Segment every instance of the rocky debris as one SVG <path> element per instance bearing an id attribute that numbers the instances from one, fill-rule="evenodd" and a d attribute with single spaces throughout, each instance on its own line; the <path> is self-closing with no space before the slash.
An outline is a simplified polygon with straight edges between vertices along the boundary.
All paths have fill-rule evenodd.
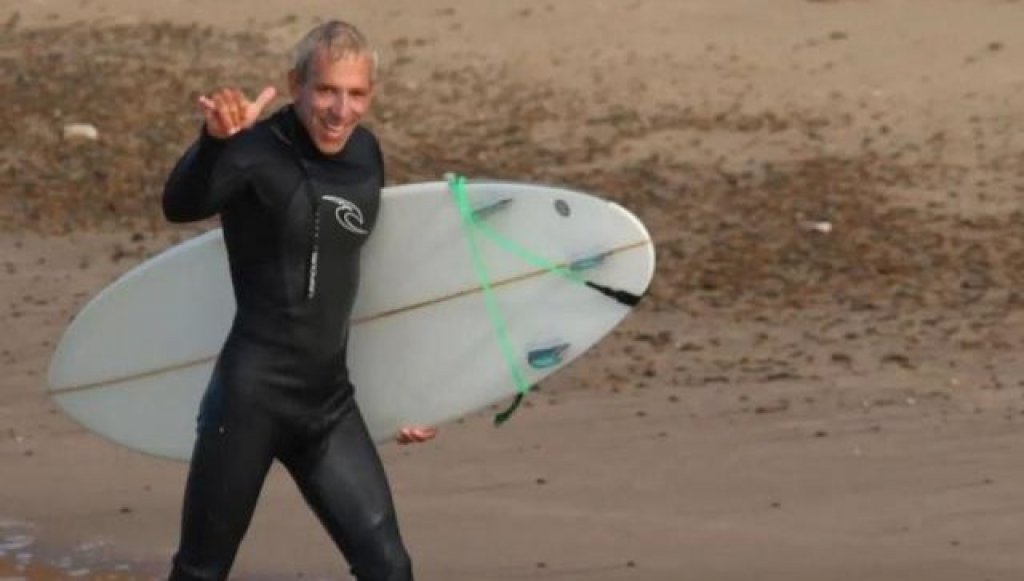
<path id="1" fill-rule="evenodd" d="M 752 414 L 773 415 L 800 409 L 801 398 L 786 393 L 786 386 L 837 374 L 936 372 L 929 346 L 955 346 L 965 352 L 1012 348 L 997 330 L 1003 320 L 1024 305 L 1019 293 L 1024 277 L 1024 214 L 1015 200 L 1024 189 L 1024 154 L 1005 131 L 1014 126 L 1011 114 L 997 108 L 972 114 L 964 128 L 938 124 L 905 132 L 902 113 L 855 95 L 834 94 L 827 106 L 811 109 L 797 102 L 761 105 L 752 89 L 660 103 L 622 101 L 523 80 L 512 65 L 466 59 L 427 69 L 417 55 L 431 41 L 406 37 L 392 43 L 369 123 L 382 139 L 392 184 L 437 179 L 445 173 L 560 184 L 606 196 L 636 212 L 648 225 L 657 244 L 658 272 L 641 310 L 654 315 L 733 318 L 751 332 L 741 339 L 694 335 L 687 327 L 668 328 L 659 323 L 616 334 L 601 362 L 606 387 L 615 392 L 659 387 L 721 389 L 753 383 L 769 391 L 735 404 Z M 15 234 L 112 230 L 125 235 L 105 256 L 80 258 L 80 270 L 105 262 L 120 265 L 141 260 L 163 241 L 186 235 L 163 222 L 158 201 L 168 170 L 196 135 L 200 120 L 193 103 L 200 93 L 228 83 L 253 92 L 282 75 L 288 58 L 260 33 L 231 34 L 197 26 L 141 24 L 24 30 L 12 25 L 0 43 L 0 87 L 9 105 L 0 111 L 0 130 L 10 137 L 0 145 L 0 227 Z M 10 305 L 8 320 L 32 316 L 28 304 Z M 12 276 L 32 266 L 6 261 L 3 271 Z M 838 30 L 819 42 L 844 42 L 847 34 Z M 833 310 L 817 325 L 811 313 L 822 307 Z M 807 336 L 773 332 L 799 326 Z M 724 67 L 747 67 L 732 54 Z M 971 151 L 969 164 L 956 152 Z M 671 393 L 668 403 L 686 402 Z"/>
<path id="2" fill-rule="evenodd" d="M 830 302 L 854 309 L 898 308 L 908 310 L 927 305 L 954 307 L 984 299 L 995 289 L 1020 287 L 1024 273 L 1023 212 L 962 216 L 925 205 L 896 205 L 893 190 L 944 190 L 954 205 L 976 190 L 1020 182 L 1019 152 L 993 150 L 980 164 L 990 176 L 985 180 L 947 158 L 948 131 L 940 126 L 920 143 L 898 131 L 898 121 L 865 105 L 838 100 L 834 110 L 810 111 L 791 103 L 780 110 L 760 110 L 743 104 L 743 93 L 717 106 L 713 97 L 649 107 L 594 101 L 585 95 L 520 82 L 509 66 L 470 60 L 424 73 L 417 62 L 418 39 L 399 39 L 390 49 L 395 55 L 383 77 L 371 125 L 382 135 L 392 183 L 435 179 L 449 170 L 468 175 L 565 184 L 604 195 L 625 204 L 648 222 L 659 248 L 659 271 L 646 306 L 658 309 L 800 307 Z M 10 105 L 0 112 L 0 130 L 13 137 L 0 146 L 0 226 L 58 233 L 91 228 L 164 229 L 157 201 L 170 166 L 194 137 L 199 121 L 192 102 L 199 93 L 228 82 L 254 91 L 276 77 L 286 61 L 260 33 L 228 34 L 196 26 L 148 25 L 12 30 L 0 44 L 0 87 Z M 105 128 L 103 140 L 64 140 L 59 132 L 77 118 Z M 744 140 L 751 143 L 774 138 L 794 153 L 773 158 L 757 148 L 715 147 Z M 978 117 L 973 122 L 978 150 L 1000 121 Z M 646 145 L 666 135 L 689 139 L 689 145 L 666 151 Z M 856 143 L 860 144 L 840 152 L 832 143 L 840 138 Z"/>
<path id="3" fill-rule="evenodd" d="M 99 140 L 99 131 L 95 126 L 85 123 L 72 123 L 64 126 L 62 134 L 65 141 L 81 140 L 94 141 Z"/>

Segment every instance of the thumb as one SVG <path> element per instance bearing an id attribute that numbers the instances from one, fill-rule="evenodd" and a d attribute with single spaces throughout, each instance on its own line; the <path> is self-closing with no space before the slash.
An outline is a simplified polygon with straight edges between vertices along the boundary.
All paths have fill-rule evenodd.
<path id="1" fill-rule="evenodd" d="M 257 116 L 261 113 L 264 108 L 276 97 L 276 89 L 272 86 L 265 87 L 251 104 L 254 109 Z"/>

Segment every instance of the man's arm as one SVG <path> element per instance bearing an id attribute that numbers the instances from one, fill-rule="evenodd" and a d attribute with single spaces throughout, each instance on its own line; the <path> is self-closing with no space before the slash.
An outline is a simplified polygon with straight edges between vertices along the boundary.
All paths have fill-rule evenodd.
<path id="1" fill-rule="evenodd" d="M 266 105 L 273 99 L 276 93 L 272 87 L 266 87 L 254 101 L 250 102 L 240 91 L 233 89 L 221 89 L 209 97 L 201 96 L 197 102 L 205 117 L 202 134 L 175 166 L 166 182 L 163 197 L 163 209 L 165 217 L 172 222 L 185 222 L 203 219 L 218 213 L 230 196 L 236 175 L 215 175 L 215 168 L 228 139 L 253 125 Z"/>
<path id="2" fill-rule="evenodd" d="M 214 184 L 213 175 L 214 168 L 226 143 L 209 136 L 204 129 L 203 134 L 186 152 L 173 169 L 165 185 L 162 199 L 164 216 L 169 222 L 187 222 L 207 218 L 217 213 L 227 199 L 225 184 Z"/>

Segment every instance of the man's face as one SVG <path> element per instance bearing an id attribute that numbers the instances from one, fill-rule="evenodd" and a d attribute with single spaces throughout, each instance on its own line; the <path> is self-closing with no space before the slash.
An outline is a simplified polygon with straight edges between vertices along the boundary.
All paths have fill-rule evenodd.
<path id="1" fill-rule="evenodd" d="M 369 109 L 373 91 L 371 58 L 366 55 L 348 55 L 336 60 L 331 60 L 326 50 L 320 48 L 315 55 L 305 80 L 301 81 L 294 70 L 289 75 L 290 91 L 298 116 L 318 149 L 324 154 L 333 154 L 341 151 L 357 125 Z"/>

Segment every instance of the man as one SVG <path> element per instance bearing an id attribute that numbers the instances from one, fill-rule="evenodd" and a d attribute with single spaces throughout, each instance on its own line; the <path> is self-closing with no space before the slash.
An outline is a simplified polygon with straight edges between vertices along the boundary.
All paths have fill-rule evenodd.
<path id="1" fill-rule="evenodd" d="M 360 581 L 412 580 L 412 566 L 401 539 L 385 473 L 353 397 L 345 356 L 349 321 L 358 282 L 360 249 L 376 223 L 385 172 L 376 136 L 359 124 L 372 102 L 377 58 L 360 32 L 349 24 L 333 20 L 312 30 L 300 41 L 288 83 L 293 102 L 259 123 L 257 119 L 275 95 L 269 86 L 252 102 L 236 89 L 222 89 L 198 100 L 206 121 L 200 137 L 180 160 L 167 181 L 163 199 L 164 214 L 171 222 L 193 221 L 220 213 L 238 310 L 200 407 L 198 433 L 185 494 L 181 539 L 170 576 L 172 580 L 225 579 L 250 520 L 263 482 L 274 458 L 283 463 Z M 435 435 L 433 428 L 406 428 L 397 436 L 400 443 L 426 441 Z"/>

